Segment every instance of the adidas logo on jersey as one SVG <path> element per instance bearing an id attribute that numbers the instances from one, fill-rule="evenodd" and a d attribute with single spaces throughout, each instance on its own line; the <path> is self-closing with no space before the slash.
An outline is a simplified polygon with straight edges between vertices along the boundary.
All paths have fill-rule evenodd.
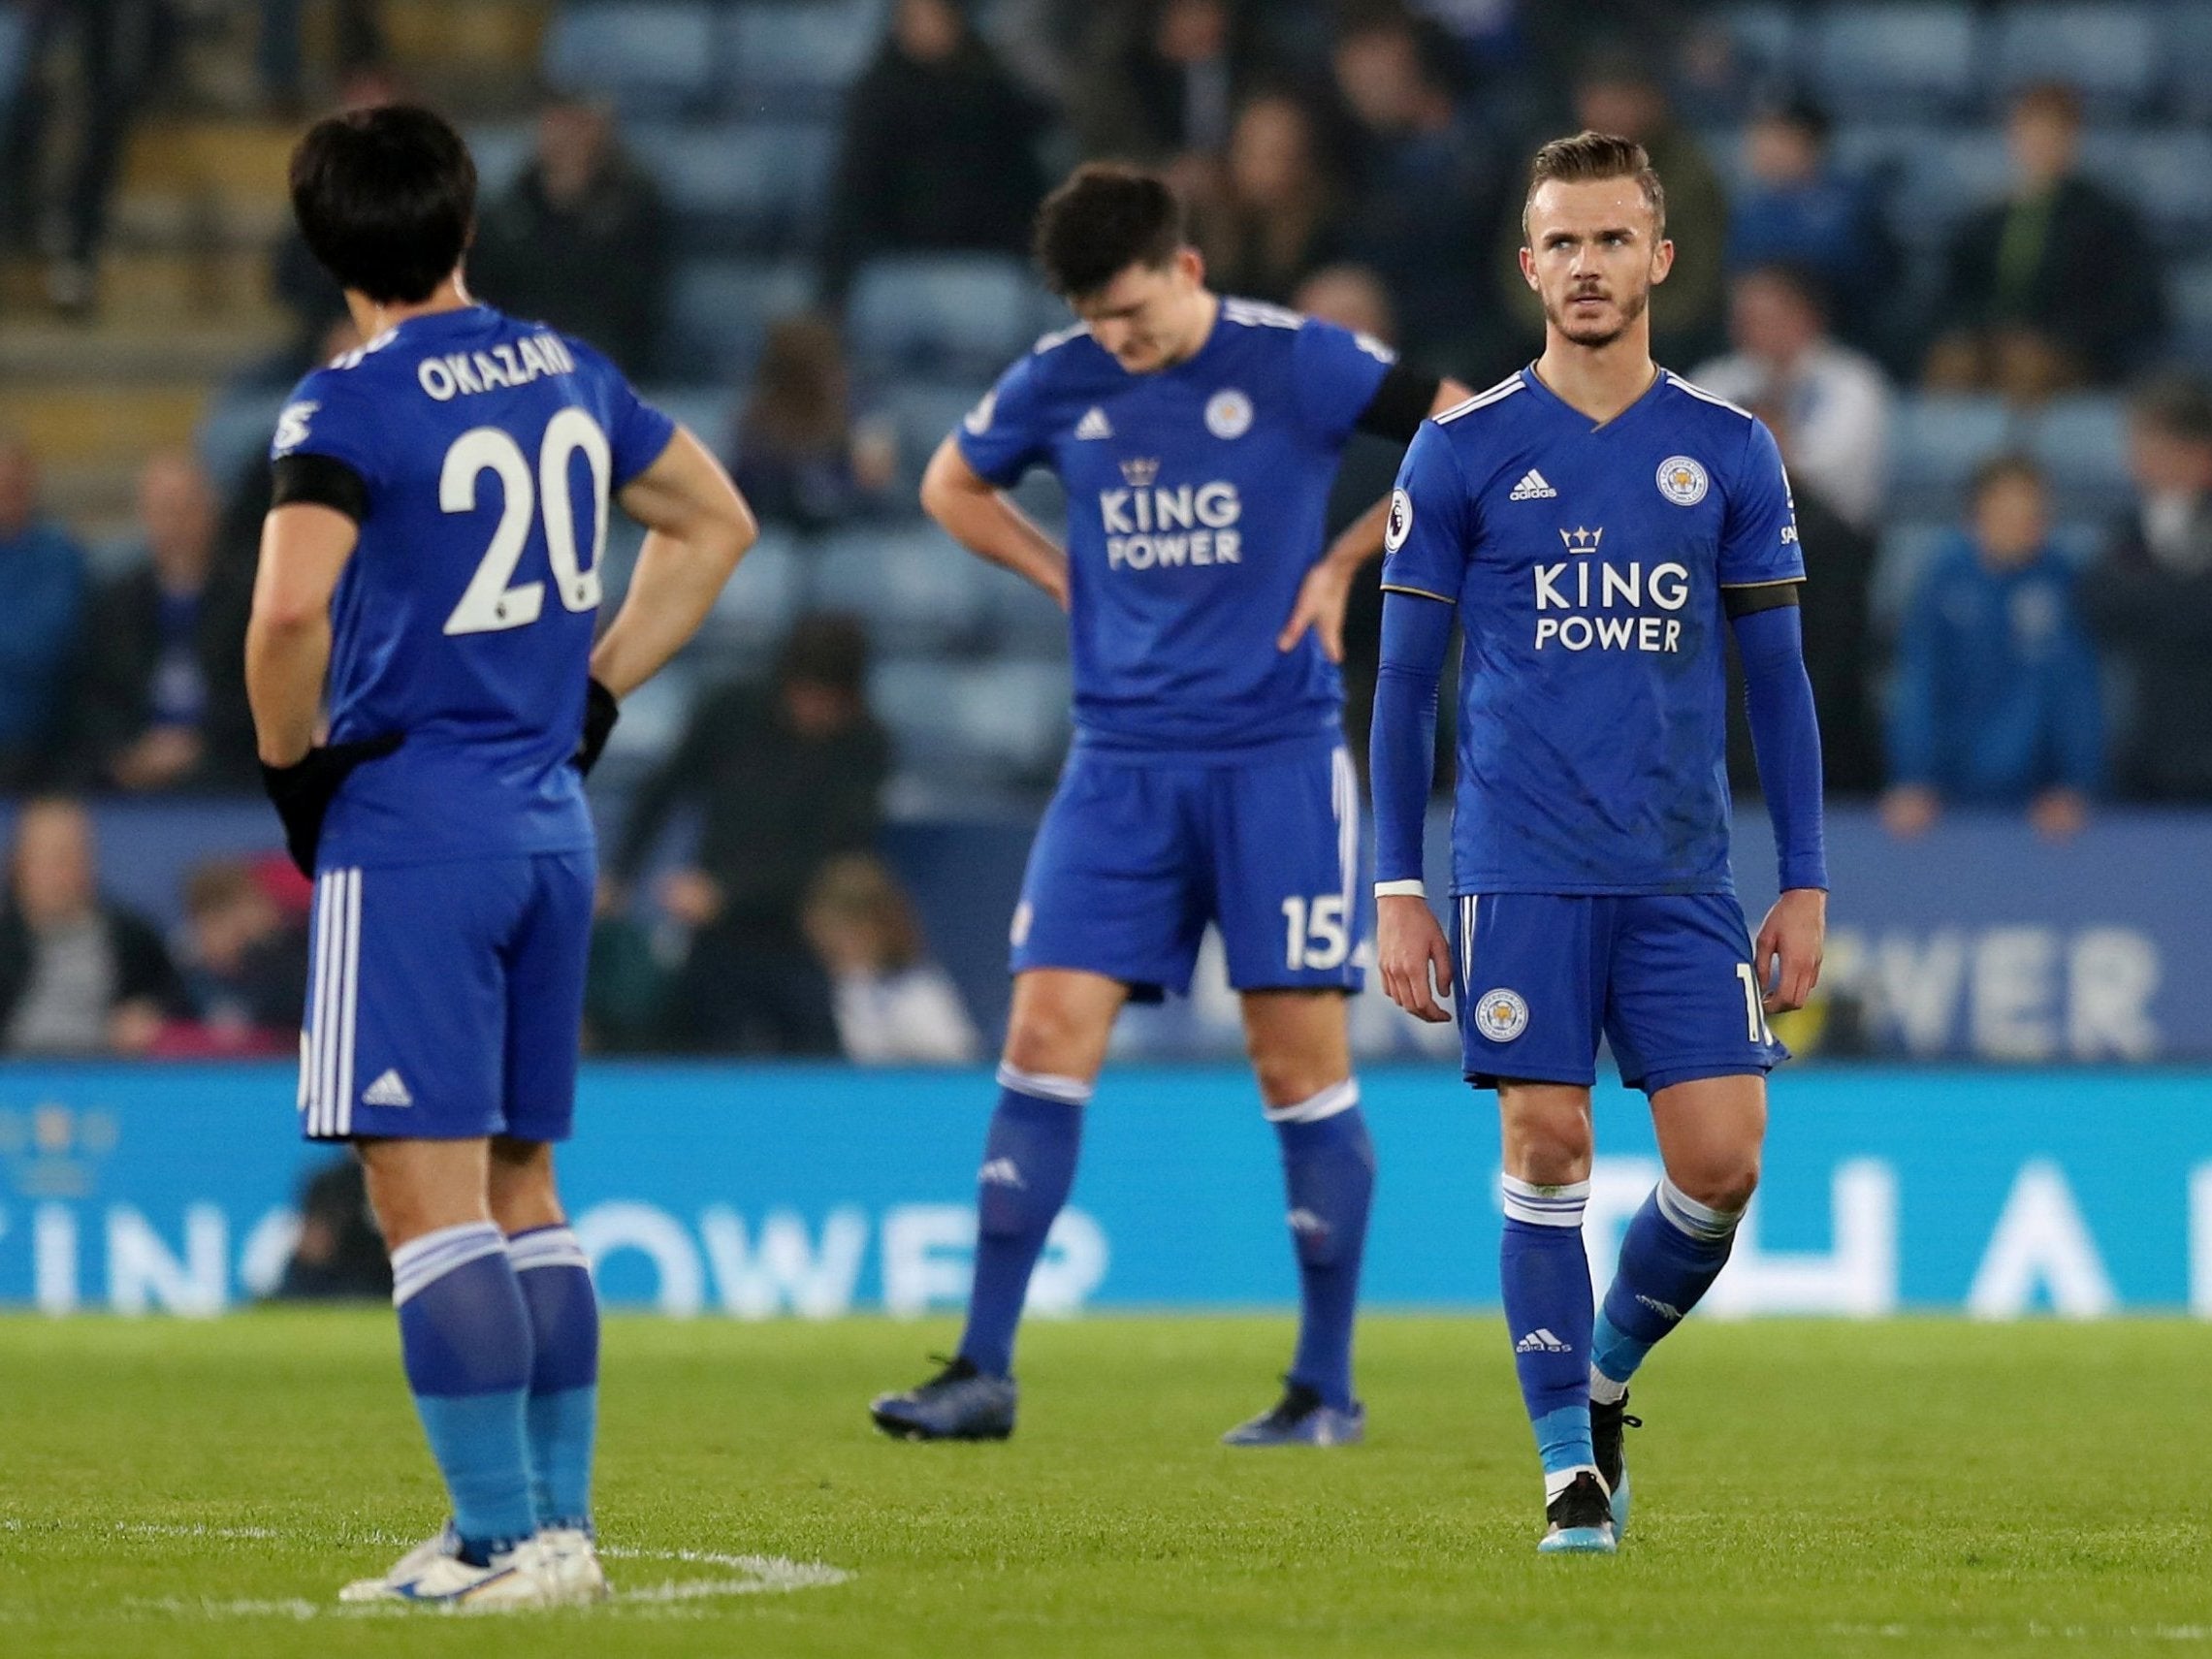
<path id="1" fill-rule="evenodd" d="M 1539 471 L 1530 468 L 1522 478 L 1509 495 L 1509 500 L 1516 501 L 1557 497 L 1558 492 L 1548 483 Z"/>
<path id="2" fill-rule="evenodd" d="M 1074 429 L 1074 437 L 1078 440 L 1101 440 L 1112 437 L 1113 430 L 1102 407 L 1093 406 L 1083 416 Z"/>
<path id="3" fill-rule="evenodd" d="M 1003 1157 L 985 1162 L 978 1172 L 978 1183 L 984 1185 L 996 1185 L 1022 1192 L 1027 1189 L 1016 1164 L 1011 1158 Z"/>
<path id="4" fill-rule="evenodd" d="M 1515 1353 L 1571 1353 L 1571 1347 L 1547 1328 L 1540 1327 L 1521 1338 L 1516 1344 Z"/>
<path id="5" fill-rule="evenodd" d="M 395 1108 L 411 1107 L 414 1103 L 411 1094 L 396 1069 L 386 1069 L 363 1093 L 362 1101 L 365 1105 Z"/>

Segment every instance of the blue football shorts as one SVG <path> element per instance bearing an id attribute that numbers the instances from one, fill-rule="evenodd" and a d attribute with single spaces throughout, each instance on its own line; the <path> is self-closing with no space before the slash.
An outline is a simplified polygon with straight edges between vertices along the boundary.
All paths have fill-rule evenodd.
<path id="1" fill-rule="evenodd" d="M 1453 928 L 1458 1016 L 1467 1080 L 1486 1089 L 1500 1078 L 1591 1085 L 1600 1037 L 1609 1041 L 1625 1085 L 1649 1092 L 1705 1077 L 1765 1072 L 1789 1056 L 1766 1025 L 1743 910 L 1731 894 L 1594 896 L 1508 893 L 1458 895 Z"/>
<path id="2" fill-rule="evenodd" d="M 503 1135 L 535 1142 L 566 1139 L 572 1125 L 595 881 L 595 854 L 587 850 L 320 872 L 316 883 L 299 1102 L 305 1135 L 313 1140 L 343 1140 L 358 1136 L 448 1139 Z"/>
<path id="3" fill-rule="evenodd" d="M 1332 736 L 1242 763 L 1136 761 L 1078 746 L 1072 753 L 1033 845 L 1011 931 L 1011 971 L 1050 968 L 1085 970 L 1125 982 L 1139 1003 L 1188 991 L 1205 927 L 1211 921 L 1223 936 L 1230 983 L 1239 991 L 1286 988 L 1359 990 L 1362 931 L 1358 784 L 1348 752 Z"/>

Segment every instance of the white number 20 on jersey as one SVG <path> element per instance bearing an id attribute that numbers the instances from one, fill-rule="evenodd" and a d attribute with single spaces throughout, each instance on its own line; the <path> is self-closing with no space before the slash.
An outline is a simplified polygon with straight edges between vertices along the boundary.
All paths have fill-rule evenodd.
<path id="1" fill-rule="evenodd" d="M 611 480 L 611 450 L 603 433 L 588 412 L 568 406 L 550 420 L 540 445 L 535 480 L 520 444 L 505 431 L 489 427 L 475 428 L 457 438 L 446 454 L 439 482 L 440 507 L 450 515 L 475 511 L 480 474 L 497 473 L 504 495 L 500 517 L 484 556 L 442 630 L 448 636 L 508 630 L 532 623 L 542 613 L 544 583 L 511 584 L 527 543 L 531 516 L 541 502 L 544 535 L 557 593 L 565 610 L 592 611 L 602 597 L 599 562 L 605 541 Z M 568 480 L 570 459 L 579 452 L 586 457 L 593 483 L 593 518 L 589 567 L 581 560 Z"/>

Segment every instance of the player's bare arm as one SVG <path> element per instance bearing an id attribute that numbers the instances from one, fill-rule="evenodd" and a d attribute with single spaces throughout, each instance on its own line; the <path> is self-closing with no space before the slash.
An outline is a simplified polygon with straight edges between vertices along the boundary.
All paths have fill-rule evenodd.
<path id="1" fill-rule="evenodd" d="M 758 529 L 753 515 L 721 467 L 689 431 L 679 428 L 660 457 L 618 495 L 620 505 L 648 531 L 623 608 L 592 653 L 591 675 L 618 699 L 648 680 L 695 633 Z"/>
<path id="2" fill-rule="evenodd" d="M 1454 1017 L 1439 1002 L 1455 993 L 1452 952 L 1441 926 L 1424 894 L 1383 894 L 1377 898 L 1377 964 L 1385 991 L 1396 1005 L 1427 1023 L 1447 1023 Z"/>
<path id="3" fill-rule="evenodd" d="M 1797 888 L 1782 892 L 1762 922 L 1754 946 L 1754 968 L 1762 986 L 1769 987 L 1762 1001 L 1768 1014 L 1803 1008 L 1817 983 L 1824 953 L 1827 892 L 1818 888 Z"/>
<path id="4" fill-rule="evenodd" d="M 925 472 L 919 494 L 922 508 L 953 538 L 976 555 L 1015 573 L 1043 590 L 1065 610 L 1068 603 L 1068 562 L 1065 551 L 1009 498 L 976 471 L 961 453 L 955 440 L 949 437 L 940 444 Z"/>
<path id="5" fill-rule="evenodd" d="M 330 506 L 298 501 L 277 507 L 265 521 L 246 643 L 246 683 L 261 761 L 272 767 L 288 767 L 301 761 L 314 743 L 331 650 L 330 600 L 358 541 L 358 525 Z"/>
<path id="6" fill-rule="evenodd" d="M 1279 638 L 1278 649 L 1288 653 L 1310 629 L 1316 631 L 1331 663 L 1343 661 L 1343 622 L 1353 583 L 1359 570 L 1382 551 L 1390 508 L 1389 496 L 1382 497 L 1340 532 L 1301 585 L 1295 608 Z M 1427 412 L 1432 416 L 1464 401 L 1471 394 L 1468 388 L 1448 376 L 1441 380 Z"/>

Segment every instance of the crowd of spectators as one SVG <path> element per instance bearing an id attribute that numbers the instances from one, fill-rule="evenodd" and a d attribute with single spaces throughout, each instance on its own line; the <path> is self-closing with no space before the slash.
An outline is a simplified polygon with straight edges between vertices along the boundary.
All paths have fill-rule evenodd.
<path id="1" fill-rule="evenodd" d="M 1827 111 L 1802 87 L 1692 72 L 1701 9 L 1647 0 L 1580 7 L 1420 0 L 1269 6 L 1228 0 L 1030 0 L 1020 50 L 960 0 L 893 0 L 882 40 L 845 95 L 824 209 L 803 248 L 812 289 L 766 325 L 728 431 L 711 433 L 764 522 L 796 537 L 911 518 L 915 455 L 848 348 L 848 310 L 868 263 L 894 254 L 1021 255 L 1036 203 L 1064 167 L 1088 156 L 1122 156 L 1163 169 L 1185 195 L 1214 286 L 1330 317 L 1479 386 L 1527 360 L 1542 321 L 1516 267 L 1523 159 L 1541 137 L 1587 124 L 1642 141 L 1663 177 L 1678 261 L 1652 304 L 1656 355 L 1769 423 L 1789 464 L 1810 573 L 1803 613 L 1832 797 L 1872 800 L 1898 836 L 1923 834 L 1950 808 L 2019 812 L 2055 839 L 2075 833 L 2100 798 L 2212 804 L 2212 386 L 2163 367 L 2167 273 L 2133 205 L 2083 171 L 2083 101 L 2063 83 L 2025 85 L 2004 117 L 2005 181 L 1910 272 L 1882 178 L 1845 163 Z M 174 939 L 100 900 L 83 795 L 250 789 L 253 748 L 238 669 L 267 469 L 212 481 L 184 454 L 156 455 L 141 476 L 135 536 L 96 557 L 41 509 L 37 457 L 0 431 L 0 788 L 51 795 L 19 813 L 0 941 L 0 1047 L 248 1053 L 293 1022 L 302 898 L 267 868 L 220 863 L 197 871 Z M 710 673 L 676 744 L 638 780 L 610 849 L 593 962 L 590 1031 L 605 1048 L 955 1059 L 978 1043 L 893 877 L 872 855 L 898 754 L 868 700 L 871 639 L 857 621 L 806 615 L 761 672 Z M 641 381 L 693 378 L 666 344 L 685 231 L 662 180 L 608 103 L 570 85 L 539 107 L 521 167 L 485 193 L 469 276 L 480 296 L 592 338 Z M 1993 396 L 2026 418 L 2082 388 L 2126 398 L 2131 501 L 2090 542 L 2036 459 L 1995 445 L 1940 544 L 1886 576 L 1902 399 L 1923 394 Z M 98 197 L 113 173 L 97 127 L 82 134 L 81 175 L 34 163 L 45 112 L 19 102 L 1 181 L 59 177 L 56 303 L 82 303 L 65 267 L 97 238 Z M 337 294 L 294 236 L 275 249 L 272 287 L 298 324 L 284 350 L 249 372 L 273 389 L 355 339 Z M 376 59 L 373 6 L 345 6 L 338 107 L 385 101 L 405 90 Z M 1339 526 L 1388 489 L 1397 457 L 1364 438 L 1350 449 L 1331 511 Z M 1353 746 L 1362 751 L 1378 605 L 1369 576 L 1347 633 Z M 297 99 L 297 6 L 270 5 L 263 44 L 272 94 Z M 1741 153 L 1711 146 L 1715 100 L 1726 99 Z M 1756 786 L 1743 730 L 1729 757 L 1740 786 Z"/>

